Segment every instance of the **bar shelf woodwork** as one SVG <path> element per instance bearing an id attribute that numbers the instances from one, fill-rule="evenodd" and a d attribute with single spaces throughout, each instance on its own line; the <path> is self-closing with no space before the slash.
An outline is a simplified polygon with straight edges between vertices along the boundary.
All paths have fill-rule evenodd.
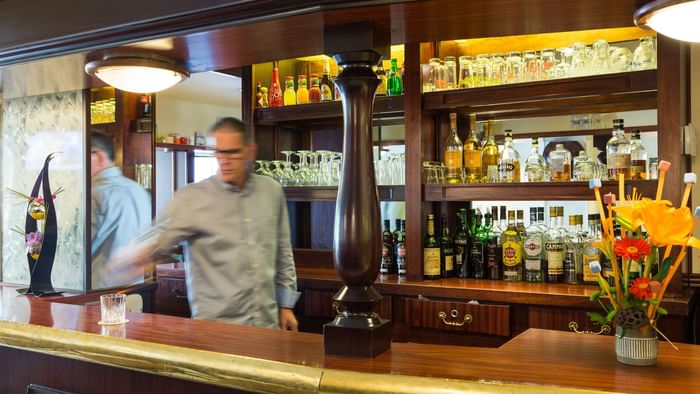
<path id="1" fill-rule="evenodd" d="M 285 194 L 288 201 L 301 202 L 328 201 L 335 201 L 337 197 L 338 187 L 334 186 L 320 186 L 316 187 L 310 186 L 299 186 L 297 187 L 284 187 Z M 380 201 L 404 201 L 405 188 L 402 184 L 395 186 L 378 186 L 378 189 Z"/>

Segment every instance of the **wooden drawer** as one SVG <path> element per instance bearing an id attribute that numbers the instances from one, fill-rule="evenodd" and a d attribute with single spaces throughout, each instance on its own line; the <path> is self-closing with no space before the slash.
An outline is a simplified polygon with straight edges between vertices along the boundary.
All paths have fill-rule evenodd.
<path id="1" fill-rule="evenodd" d="M 307 317 L 316 317 L 333 319 L 337 314 L 333 298 L 335 292 L 303 290 L 303 315 Z M 375 305 L 375 310 L 381 318 L 388 319 L 392 319 L 392 296 L 383 296 L 382 300 Z"/>
<path id="2" fill-rule="evenodd" d="M 187 317 L 190 317 L 191 315 L 187 298 L 187 293 L 184 279 L 178 278 L 158 278 L 158 288 L 156 294 L 156 313 Z"/>
<path id="3" fill-rule="evenodd" d="M 438 301 L 411 299 L 406 299 L 406 321 L 412 328 L 426 328 L 453 331 L 488 334 L 502 336 L 510 336 L 510 305 L 494 305 L 472 304 L 461 302 Z"/>
<path id="4" fill-rule="evenodd" d="M 607 330 L 602 326 L 593 324 L 588 317 L 586 310 L 574 310 L 558 308 L 548 308 L 532 306 L 528 308 L 528 326 L 531 328 L 538 328 L 565 331 L 576 331 L 590 333 L 612 334 L 612 325 L 608 326 Z"/>

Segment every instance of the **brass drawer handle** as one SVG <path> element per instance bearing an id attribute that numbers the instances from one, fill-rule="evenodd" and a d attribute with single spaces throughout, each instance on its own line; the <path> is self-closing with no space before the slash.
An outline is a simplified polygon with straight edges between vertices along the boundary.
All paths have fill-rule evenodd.
<path id="1" fill-rule="evenodd" d="M 471 314 L 465 314 L 464 318 L 461 322 L 457 321 L 447 321 L 447 312 L 442 311 L 437 315 L 442 321 L 445 325 L 450 326 L 460 327 L 472 322 L 473 318 Z M 456 318 L 458 315 L 458 311 L 453 309 L 450 313 L 452 318 Z"/>
<path id="2" fill-rule="evenodd" d="M 333 302 L 332 305 L 333 308 L 336 313 L 337 314 L 341 314 L 340 309 L 340 304 L 337 302 Z"/>
<path id="3" fill-rule="evenodd" d="M 590 334 L 594 335 L 609 334 L 611 331 L 611 327 L 608 325 L 602 325 L 600 330 L 598 332 L 590 331 L 583 330 L 581 331 L 578 330 L 579 326 L 577 322 L 573 321 L 571 321 L 568 326 L 570 330 L 576 333 L 581 334 Z"/>
<path id="4" fill-rule="evenodd" d="M 178 289 L 176 288 L 172 290 L 172 292 L 176 299 L 181 300 L 187 300 L 187 296 L 181 291 Z"/>

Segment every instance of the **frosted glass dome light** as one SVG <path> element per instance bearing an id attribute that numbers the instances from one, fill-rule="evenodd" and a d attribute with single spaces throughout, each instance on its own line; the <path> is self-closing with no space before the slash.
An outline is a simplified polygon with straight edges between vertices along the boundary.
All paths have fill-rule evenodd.
<path id="1" fill-rule="evenodd" d="M 639 26 L 647 26 L 659 33 L 678 40 L 692 42 L 700 42 L 700 6 L 700 1 L 696 0 L 683 2 L 668 0 L 657 0 L 642 7 L 635 12 L 634 17 L 635 23 Z"/>
<path id="2" fill-rule="evenodd" d="M 112 57 L 90 62 L 85 65 L 85 71 L 90 75 L 95 76 L 109 85 L 124 91 L 143 94 L 159 92 L 188 79 L 190 74 L 188 70 L 169 61 L 153 58 L 129 56 L 123 57 Z"/>

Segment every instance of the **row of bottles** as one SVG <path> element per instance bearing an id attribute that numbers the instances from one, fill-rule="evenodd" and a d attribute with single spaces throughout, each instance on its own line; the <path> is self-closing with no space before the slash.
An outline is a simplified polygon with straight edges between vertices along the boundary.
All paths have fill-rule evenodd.
<path id="1" fill-rule="evenodd" d="M 440 237 L 435 236 L 435 218 L 431 213 L 427 217 L 427 231 L 423 247 L 424 278 L 429 279 L 452 277 L 512 281 L 544 282 L 555 283 L 563 282 L 572 284 L 585 283 L 596 284 L 596 278 L 587 265 L 592 261 L 600 261 L 604 258 L 593 245 L 600 237 L 600 219 L 598 215 L 588 215 L 588 231 L 583 231 L 583 215 L 570 215 L 567 228 L 564 223 L 563 207 L 550 207 L 550 225 L 545 225 L 545 208 L 530 208 L 530 225 L 525 228 L 523 210 L 507 211 L 505 206 L 498 207 L 494 206 L 483 215 L 479 209 L 472 209 L 469 215 L 466 209 L 460 209 L 457 215 L 458 223 L 454 236 L 450 236 L 446 215 L 442 214 L 440 226 Z M 603 267 L 610 266 L 603 261 Z"/>
<path id="2" fill-rule="evenodd" d="M 380 266 L 380 274 L 393 274 L 406 275 L 406 260 L 405 237 L 405 220 L 399 219 L 395 219 L 395 230 L 391 233 L 390 224 L 390 219 L 384 220 L 384 229 L 382 235 L 382 260 Z"/>
<path id="3" fill-rule="evenodd" d="M 258 81 L 256 85 L 256 97 L 255 104 L 256 108 L 275 107 L 332 101 L 340 99 L 340 94 L 335 87 L 330 72 L 331 68 L 329 59 L 325 59 L 322 75 L 310 74 L 309 79 L 310 87 L 307 81 L 307 76 L 303 74 L 298 75 L 296 87 L 293 76 L 286 76 L 283 89 L 280 84 L 277 62 L 273 63 L 271 86 L 269 90 L 265 87 Z M 403 84 L 401 75 L 399 71 L 396 59 L 391 59 L 391 69 L 386 73 L 381 62 L 377 68 L 376 73 L 381 82 L 377 90 L 377 95 L 399 95 L 403 93 Z"/>
<path id="4" fill-rule="evenodd" d="M 638 131 L 633 134 L 631 143 L 624 135 L 624 122 L 621 118 L 613 121 L 613 135 L 606 145 L 607 170 L 600 170 L 601 165 L 596 157 L 590 157 L 582 150 L 578 156 L 572 159 L 572 153 L 562 144 L 556 144 L 556 149 L 550 152 L 548 163 L 539 151 L 538 139 L 533 137 L 531 152 L 524 162 L 524 174 L 526 182 L 563 181 L 587 181 L 594 178 L 605 179 L 616 179 L 619 174 L 624 174 L 626 179 L 639 180 L 648 179 L 648 155 L 643 145 Z M 445 169 L 445 182 L 450 184 L 465 183 L 506 183 L 521 182 L 521 161 L 520 156 L 513 143 L 512 130 L 505 130 L 505 141 L 501 151 L 495 140 L 493 130 L 493 121 L 489 120 L 485 125 L 485 138 L 483 142 L 476 136 L 476 114 L 469 115 L 470 133 L 463 144 L 457 133 L 457 114 L 450 113 L 450 133 L 443 148 L 443 157 Z"/>

